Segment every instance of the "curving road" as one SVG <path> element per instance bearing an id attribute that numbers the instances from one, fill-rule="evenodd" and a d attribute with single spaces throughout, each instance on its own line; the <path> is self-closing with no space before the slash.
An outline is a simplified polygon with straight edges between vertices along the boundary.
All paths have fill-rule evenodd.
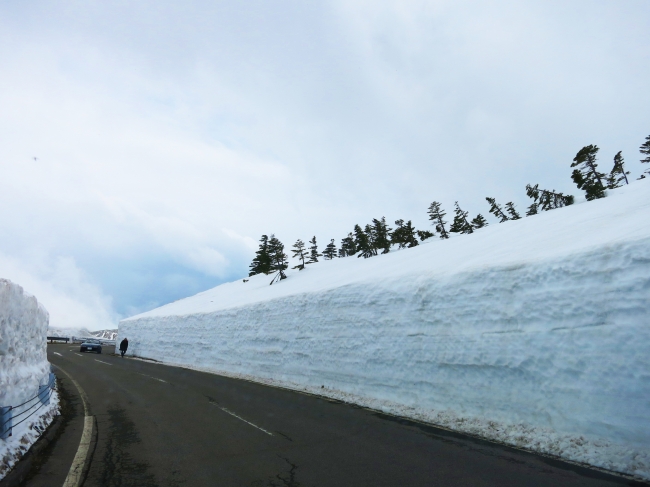
<path id="1" fill-rule="evenodd" d="M 600 486 L 640 485 L 621 478 L 496 445 L 420 424 L 402 420 L 338 402 L 234 379 L 111 355 L 79 354 L 78 346 L 48 345 L 49 360 L 69 373 L 85 389 L 92 414 L 97 418 L 97 442 L 85 485 L 90 487 L 219 486 L 273 487 L 372 486 Z M 60 437 L 27 485 L 31 487 L 62 485 L 76 451 L 83 427 L 83 409 L 75 387 L 65 375 L 56 371 L 68 400 L 68 420 Z"/>

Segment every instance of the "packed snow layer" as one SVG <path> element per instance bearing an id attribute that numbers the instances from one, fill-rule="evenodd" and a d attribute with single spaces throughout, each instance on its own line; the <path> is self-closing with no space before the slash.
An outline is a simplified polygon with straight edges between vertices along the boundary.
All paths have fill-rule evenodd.
<path id="1" fill-rule="evenodd" d="M 106 330 L 101 330 L 90 332 L 91 336 L 95 337 L 99 339 L 108 340 L 114 341 L 118 333 L 118 329 L 104 329 Z"/>
<path id="2" fill-rule="evenodd" d="M 22 287 L 5 279 L 0 279 L 0 406 L 17 405 L 34 396 L 38 390 L 39 385 L 47 383 L 50 370 L 50 365 L 47 359 L 46 340 L 49 317 L 48 313 L 35 297 L 25 293 Z"/>
<path id="3" fill-rule="evenodd" d="M 254 276 L 247 282 L 235 281 L 120 322 L 118 341 L 127 336 L 134 355 L 332 396 L 511 444 L 650 479 L 650 211 L 650 184 L 640 180 L 602 199 L 488 227 L 444 241 L 433 239 L 420 246 L 367 259 L 346 258 L 309 265 L 304 271 L 289 271 L 287 280 L 269 286 L 270 276 Z"/>
<path id="4" fill-rule="evenodd" d="M 24 291 L 22 287 L 5 279 L 0 279 L 0 406 L 17 406 L 27 401 L 27 404 L 14 409 L 14 416 L 30 408 L 29 412 L 14 419 L 14 425 L 35 411 L 31 417 L 13 429 L 12 436 L 5 440 L 0 440 L 0 480 L 39 436 L 41 432 L 51 421 L 58 410 L 58 399 L 55 391 L 49 405 L 41 407 L 38 399 L 30 401 L 39 392 L 39 386 L 48 383 L 50 368 L 46 353 L 46 340 L 49 318 L 48 312 L 35 298 Z"/>

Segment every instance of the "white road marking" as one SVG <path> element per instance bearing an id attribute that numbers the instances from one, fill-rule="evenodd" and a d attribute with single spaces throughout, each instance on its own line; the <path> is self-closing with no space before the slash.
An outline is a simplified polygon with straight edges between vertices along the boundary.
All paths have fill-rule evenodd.
<path id="1" fill-rule="evenodd" d="M 169 383 L 166 381 L 161 379 L 146 375 L 147 374 L 138 373 L 138 374 L 143 376 L 149 378 L 165 383 Z"/>
<path id="2" fill-rule="evenodd" d="M 113 365 L 113 364 L 105 362 L 101 360 L 95 359 L 95 361 L 109 365 Z"/>
<path id="3" fill-rule="evenodd" d="M 80 354 L 75 352 L 75 354 L 81 357 L 84 356 Z"/>
<path id="4" fill-rule="evenodd" d="M 62 487 L 80 487 L 83 483 L 83 472 L 86 460 L 91 444 L 95 417 L 91 416 L 84 416 L 84 426 L 79 446 L 65 481 Z"/>
<path id="5" fill-rule="evenodd" d="M 88 400 L 85 392 L 74 378 L 73 378 L 62 368 L 57 366 L 75 385 L 82 399 L 84 410 L 84 426 L 79 446 L 65 481 L 62 487 L 80 487 L 83 482 L 83 474 L 84 468 L 92 440 L 94 424 L 94 417 L 90 415 Z"/>
<path id="6" fill-rule="evenodd" d="M 57 352 L 52 352 L 55 354 L 59 356 L 61 356 L 63 355 Z"/>
<path id="7" fill-rule="evenodd" d="M 250 422 L 239 416 L 235 413 L 231 411 L 224 407 L 220 406 L 214 402 L 210 401 L 210 405 L 211 404 L 216 407 L 238 419 L 258 429 L 271 436 L 273 436 L 274 435 L 270 432 Z"/>

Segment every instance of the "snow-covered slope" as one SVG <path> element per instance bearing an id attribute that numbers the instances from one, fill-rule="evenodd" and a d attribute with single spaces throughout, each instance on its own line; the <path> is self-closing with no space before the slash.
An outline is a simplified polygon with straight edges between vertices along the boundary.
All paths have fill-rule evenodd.
<path id="1" fill-rule="evenodd" d="M 254 276 L 247 282 L 235 281 L 120 322 L 118 341 L 128 336 L 131 350 L 136 355 L 333 396 L 535 450 L 650 479 L 650 229 L 650 183 L 642 180 L 613 192 L 606 198 L 488 227 L 444 241 L 435 238 L 418 247 L 367 259 L 347 258 L 313 264 L 303 271 L 288 272 L 288 279 L 269 287 L 270 276 Z"/>
<path id="2" fill-rule="evenodd" d="M 58 401 L 55 391 L 48 406 L 38 408 L 39 400 L 29 400 L 37 394 L 40 386 L 48 383 L 50 368 L 46 353 L 46 334 L 48 326 L 49 316 L 44 307 L 37 302 L 36 298 L 24 292 L 22 287 L 5 279 L 0 279 L 0 406 L 17 406 L 29 402 L 13 410 L 14 418 L 12 436 L 4 440 L 0 439 L 0 479 L 2 479 L 13 465 L 40 435 L 39 429 L 48 426 L 57 410 Z M 36 413 L 20 424 L 17 424 L 28 417 L 32 413 Z"/>
<path id="3" fill-rule="evenodd" d="M 55 328 L 57 329 L 50 328 L 47 332 L 48 336 L 67 337 L 69 338 L 74 337 L 78 337 L 82 338 L 89 337 L 93 336 L 89 330 L 85 328 Z"/>
<path id="4" fill-rule="evenodd" d="M 118 329 L 106 329 L 104 330 L 99 330 L 91 332 L 90 333 L 92 336 L 100 339 L 109 340 L 114 340 L 117 335 L 118 331 Z"/>
<path id="5" fill-rule="evenodd" d="M 110 329 L 91 331 L 85 328 L 57 328 L 55 329 L 52 328 L 48 329 L 48 336 L 84 338 L 90 338 L 92 337 L 107 340 L 114 340 L 118 331 L 117 329 Z"/>

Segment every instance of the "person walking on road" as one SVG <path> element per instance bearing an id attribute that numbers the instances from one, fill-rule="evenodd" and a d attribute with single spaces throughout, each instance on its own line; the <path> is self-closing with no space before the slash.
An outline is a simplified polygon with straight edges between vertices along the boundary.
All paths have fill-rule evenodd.
<path id="1" fill-rule="evenodd" d="M 119 348 L 119 349 L 123 358 L 128 348 L 128 339 L 125 337 L 121 342 Z"/>

